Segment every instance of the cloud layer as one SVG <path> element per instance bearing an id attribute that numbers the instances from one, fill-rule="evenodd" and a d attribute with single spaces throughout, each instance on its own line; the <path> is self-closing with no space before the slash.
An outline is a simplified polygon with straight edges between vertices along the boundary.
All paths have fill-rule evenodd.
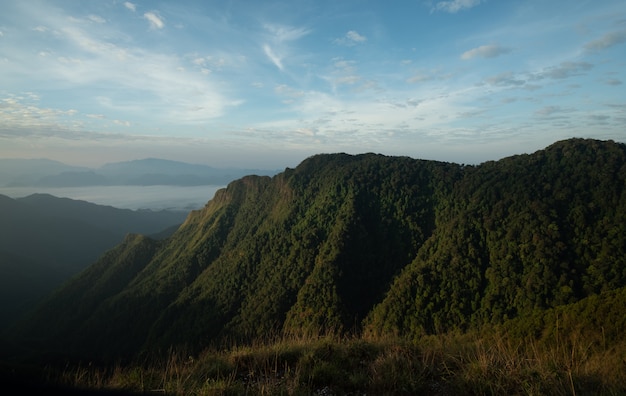
<path id="1" fill-rule="evenodd" d="M 60 150 L 66 140 L 74 147 L 119 147 L 125 140 L 140 153 L 142 144 L 160 152 L 170 147 L 182 154 L 190 143 L 196 156 L 200 146 L 213 155 L 241 152 L 280 164 L 281 159 L 332 151 L 358 152 L 369 151 L 468 162 L 490 159 L 524 150 L 538 149 L 558 139 L 574 136 L 622 137 L 626 122 L 626 100 L 622 89 L 626 74 L 626 12 L 618 0 L 567 8 L 568 2 L 491 2 L 476 0 L 413 2 L 402 7 L 352 2 L 289 3 L 272 1 L 249 4 L 201 2 L 151 4 L 126 1 L 100 5 L 90 2 L 80 7 L 60 1 L 40 1 L 3 3 L 0 12 L 0 156 L 33 150 L 32 155 L 45 156 L 46 150 Z"/>

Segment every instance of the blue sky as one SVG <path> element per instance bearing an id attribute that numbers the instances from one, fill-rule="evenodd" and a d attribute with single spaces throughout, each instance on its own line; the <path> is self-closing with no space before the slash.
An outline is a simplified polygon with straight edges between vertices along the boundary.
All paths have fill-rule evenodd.
<path id="1" fill-rule="evenodd" d="M 155 157 L 220 166 L 272 168 L 293 167 L 311 154 L 337 152 L 357 153 L 372 152 L 462 163 L 478 163 L 515 154 L 533 152 L 561 139 L 580 137 L 626 141 L 626 4 L 623 0 L 565 1 L 556 0 L 342 1 L 129 1 L 125 0 L 0 1 L 0 157 L 49 158 L 71 164 L 93 166 L 115 161 Z"/>

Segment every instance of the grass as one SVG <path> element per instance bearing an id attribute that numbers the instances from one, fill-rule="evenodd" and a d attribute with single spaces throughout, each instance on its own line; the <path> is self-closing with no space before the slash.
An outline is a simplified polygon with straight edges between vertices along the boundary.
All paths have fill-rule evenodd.
<path id="1" fill-rule="evenodd" d="M 513 339 L 497 332 L 480 334 L 448 334 L 424 337 L 415 342 L 397 338 L 372 338 L 327 336 L 303 338 L 285 337 L 205 351 L 195 357 L 176 350 L 159 361 L 109 367 L 96 367 L 88 365 L 65 367 L 60 370 L 51 368 L 47 371 L 49 380 L 65 386 L 105 390 L 123 390 L 146 394 L 185 395 L 410 395 L 621 395 L 626 394 L 626 342 L 619 342 L 610 347 L 596 342 L 586 342 L 576 334 L 564 335 L 549 342 L 545 341 Z"/>

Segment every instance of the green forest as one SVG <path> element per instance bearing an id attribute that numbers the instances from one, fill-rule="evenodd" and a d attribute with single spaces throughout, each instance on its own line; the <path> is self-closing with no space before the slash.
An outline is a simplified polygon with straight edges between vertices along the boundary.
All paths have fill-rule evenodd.
<path id="1" fill-rule="evenodd" d="M 48 297 L 37 309 L 6 333 L 12 356 L 25 355 L 44 361 L 103 362 L 172 361 L 172 351 L 182 351 L 190 357 L 239 346 L 274 345 L 271 340 L 324 340 L 331 336 L 327 364 L 341 355 L 346 367 L 358 366 L 349 355 L 359 348 L 363 361 L 382 359 L 377 347 L 389 341 L 404 355 L 396 361 L 417 368 L 414 357 L 432 356 L 433 367 L 454 366 L 442 356 L 481 356 L 477 340 L 492 339 L 495 345 L 508 345 L 497 357 L 528 358 L 508 343 L 532 340 L 530 345 L 554 352 L 584 344 L 588 353 L 601 350 L 606 361 L 622 375 L 626 371 L 626 293 L 626 144 L 586 139 L 567 139 L 539 151 L 475 165 L 469 165 L 372 154 L 320 154 L 274 176 L 246 176 L 221 189 L 203 209 L 191 212 L 179 229 L 167 239 L 157 241 L 141 235 L 131 235 Z M 410 383 L 408 374 L 401 375 L 408 391 L 390 390 L 391 394 L 426 392 L 432 384 L 448 383 L 450 392 L 463 386 L 461 373 L 430 372 L 420 384 Z M 571 367 L 558 372 L 555 388 L 567 384 L 567 394 L 601 385 L 582 375 L 574 380 Z M 542 394 L 541 390 L 522 392 L 523 381 L 490 389 L 480 384 L 470 394 Z M 297 361 L 301 375 L 309 366 L 300 358 L 273 352 L 284 368 Z M 308 385 L 322 389 L 325 379 L 308 370 Z M 373 368 L 358 377 L 375 392 Z M 360 389 L 356 384 L 343 382 L 336 392 Z M 606 385 L 610 395 L 626 390 L 617 383 Z M 455 352 L 432 346 L 445 339 Z M 223 370 L 234 370 L 232 360 Z"/>

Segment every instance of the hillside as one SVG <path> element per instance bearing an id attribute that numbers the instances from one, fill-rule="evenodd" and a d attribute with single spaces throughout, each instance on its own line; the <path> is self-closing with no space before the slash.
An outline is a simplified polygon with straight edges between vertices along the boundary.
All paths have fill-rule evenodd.
<path id="1" fill-rule="evenodd" d="M 95 262 L 104 252 L 120 243 L 127 233 L 156 234 L 183 222 L 187 213 L 164 211 L 135 211 L 117 208 L 43 194 L 36 194 L 22 198 L 14 199 L 0 195 L 0 273 L 0 287 L 3 296 L 0 306 L 0 328 L 4 328 L 23 313 L 34 307 L 36 302 L 71 277 Z"/>
<path id="2" fill-rule="evenodd" d="M 475 166 L 366 154 L 354 156 L 343 154 L 316 155 L 273 177 L 248 176 L 228 184 L 201 211 L 194 211 L 171 237 L 158 243 L 142 236 L 130 237 L 54 295 L 30 318 L 15 329 L 25 347 L 78 356 L 110 359 L 169 350 L 173 345 L 195 351 L 223 340 L 250 340 L 269 334 L 309 334 L 328 331 L 399 335 L 411 337 L 454 330 L 467 330 L 522 317 L 626 286 L 626 146 L 609 141 L 573 139 L 556 143 L 536 153 L 515 156 Z"/>

